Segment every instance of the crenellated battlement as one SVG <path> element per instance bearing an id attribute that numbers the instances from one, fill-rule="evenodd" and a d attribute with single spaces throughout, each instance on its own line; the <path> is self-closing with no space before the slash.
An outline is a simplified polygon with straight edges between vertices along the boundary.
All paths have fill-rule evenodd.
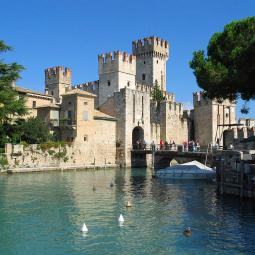
<path id="1" fill-rule="evenodd" d="M 120 61 L 127 63 L 133 63 L 136 59 L 136 58 L 134 55 L 126 53 L 128 52 L 114 51 L 116 52 L 111 52 L 104 54 L 100 54 L 98 55 L 98 59 L 99 63 L 104 64 L 110 63 L 114 63 Z"/>
<path id="2" fill-rule="evenodd" d="M 150 92 L 152 96 L 153 88 L 153 87 L 149 85 L 137 83 L 136 81 L 136 90 L 139 91 L 146 92 Z M 169 101 L 174 102 L 175 100 L 175 95 L 172 93 L 170 93 L 166 91 L 162 91 L 162 93 L 166 101 Z"/>
<path id="3" fill-rule="evenodd" d="M 95 80 L 97 81 L 93 81 L 80 84 L 77 84 L 72 87 L 74 89 L 80 89 L 88 92 L 93 93 L 98 95 L 99 80 Z"/>
<path id="4" fill-rule="evenodd" d="M 182 115 L 183 113 L 183 105 L 182 103 L 172 102 L 168 102 L 169 106 L 170 113 L 171 112 L 176 112 L 174 113 Z"/>
<path id="5" fill-rule="evenodd" d="M 132 44 L 132 51 L 134 55 L 138 56 L 151 54 L 156 55 L 159 57 L 164 57 L 168 58 L 169 52 L 169 45 L 167 41 L 158 37 L 150 36 L 152 37 L 148 37 L 141 39 L 140 39 L 137 41 L 133 41 Z"/>
<path id="6" fill-rule="evenodd" d="M 116 52 L 111 52 L 104 54 L 102 54 L 98 55 L 99 74 L 114 72 L 123 72 L 128 73 L 134 75 L 136 74 L 136 58 L 134 55 L 119 51 L 114 51 Z"/>
<path id="7" fill-rule="evenodd" d="M 197 106 L 202 106 L 210 104 L 212 105 L 214 104 L 218 105 L 222 105 L 234 107 L 235 106 L 235 102 L 232 102 L 228 100 L 224 100 L 221 102 L 214 100 L 208 99 L 203 96 L 203 92 L 201 91 L 199 92 L 197 92 L 193 93 L 193 105 L 199 107 Z"/>
<path id="8" fill-rule="evenodd" d="M 59 76 L 65 77 L 69 79 L 71 78 L 71 69 L 66 67 L 58 66 L 54 67 L 52 67 L 45 69 L 45 77 L 48 78 L 54 78 L 61 77 Z"/>

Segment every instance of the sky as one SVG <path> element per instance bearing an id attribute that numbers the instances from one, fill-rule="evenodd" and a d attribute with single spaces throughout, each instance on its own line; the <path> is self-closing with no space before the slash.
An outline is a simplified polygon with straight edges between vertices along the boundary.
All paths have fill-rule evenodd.
<path id="1" fill-rule="evenodd" d="M 194 50 L 206 49 L 210 38 L 214 33 L 223 31 L 225 25 L 232 21 L 255 15 L 255 0 L 159 0 L 155 1 L 149 0 L 108 0 L 102 1 L 72 0 L 16 0 L 8 1 L 0 0 L 0 40 L 4 40 L 7 44 L 13 47 L 13 51 L 0 56 L 7 62 L 16 62 L 23 65 L 26 69 L 21 74 L 22 78 L 16 83 L 20 86 L 39 91 L 44 91 L 44 71 L 47 67 L 58 66 L 65 66 L 72 69 L 72 78 L 73 84 L 81 83 L 98 79 L 98 72 L 97 55 L 103 53 L 117 50 L 126 51 L 131 53 L 133 40 L 154 35 L 167 40 L 170 45 L 170 55 L 167 66 L 167 90 L 176 94 L 176 100 L 192 107 L 192 93 L 199 90 L 193 73 L 189 66 Z M 239 110 L 243 102 L 238 102 L 237 117 L 250 117 L 255 118 L 255 102 L 249 102 L 250 111 L 249 115 L 242 115 Z"/>

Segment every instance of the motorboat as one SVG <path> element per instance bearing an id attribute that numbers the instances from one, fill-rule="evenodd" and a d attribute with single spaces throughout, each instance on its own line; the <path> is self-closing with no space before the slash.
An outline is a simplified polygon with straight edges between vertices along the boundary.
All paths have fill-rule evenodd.
<path id="1" fill-rule="evenodd" d="M 155 177 L 165 179 L 195 179 L 200 180 L 204 179 L 207 180 L 215 178 L 216 172 L 215 170 L 197 161 L 193 161 L 186 163 L 172 166 L 162 169 L 158 170 L 155 174 Z"/>

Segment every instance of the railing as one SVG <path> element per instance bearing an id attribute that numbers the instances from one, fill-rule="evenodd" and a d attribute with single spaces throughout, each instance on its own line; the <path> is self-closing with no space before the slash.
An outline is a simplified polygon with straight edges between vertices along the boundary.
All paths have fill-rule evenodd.
<path id="1" fill-rule="evenodd" d="M 63 120 L 59 120 L 59 125 L 62 126 L 75 126 L 76 124 L 76 120 L 69 119 L 65 119 Z"/>
<path id="2" fill-rule="evenodd" d="M 166 144 L 162 145 L 158 144 L 138 144 L 140 145 L 135 145 L 133 146 L 133 150 L 138 150 L 143 151 L 143 150 L 168 151 L 172 151 L 191 152 L 207 152 L 207 151 L 207 147 L 193 146 L 192 148 L 191 146 L 187 147 L 181 144 Z M 211 152 L 211 150 L 208 151 L 209 152 Z"/>

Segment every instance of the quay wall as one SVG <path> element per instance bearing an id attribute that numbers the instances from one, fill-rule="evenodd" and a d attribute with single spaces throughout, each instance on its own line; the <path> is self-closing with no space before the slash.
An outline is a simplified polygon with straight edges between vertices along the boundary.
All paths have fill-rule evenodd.
<path id="1" fill-rule="evenodd" d="M 62 144 L 58 146 L 42 145 L 37 145 L 37 144 L 26 146 L 22 145 L 18 145 L 6 144 L 5 153 L 8 163 L 7 168 L 11 169 L 16 168 L 36 168 L 58 166 L 56 167 L 81 166 L 97 165 L 100 166 L 108 165 L 108 166 L 116 164 L 116 146 L 115 141 L 112 142 L 108 142 L 99 146 L 87 146 L 77 143 Z"/>

